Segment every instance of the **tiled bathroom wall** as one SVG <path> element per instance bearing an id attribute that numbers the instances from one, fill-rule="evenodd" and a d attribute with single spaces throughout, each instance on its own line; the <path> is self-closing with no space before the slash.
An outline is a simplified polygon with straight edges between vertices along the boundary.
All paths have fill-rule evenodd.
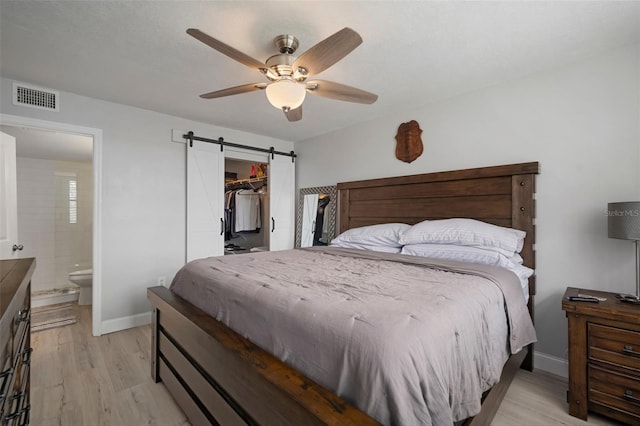
<path id="1" fill-rule="evenodd" d="M 32 290 L 35 294 L 39 291 L 75 286 L 68 281 L 67 274 L 72 271 L 91 267 L 92 260 L 93 176 L 91 162 L 68 162 L 17 157 L 18 214 L 18 234 L 20 243 L 24 245 L 23 256 L 36 258 L 37 265 L 32 280 Z M 76 183 L 75 198 L 70 190 L 70 183 L 74 179 Z M 75 202 L 75 215 L 72 213 Z"/>
<path id="2" fill-rule="evenodd" d="M 32 291 L 40 290 L 54 287 L 55 265 L 55 169 L 55 161 L 17 157 L 17 183 L 18 195 L 17 200 L 18 222 L 18 235 L 19 241 L 24 247 L 22 256 L 36 258 L 36 268 L 32 277 Z"/>

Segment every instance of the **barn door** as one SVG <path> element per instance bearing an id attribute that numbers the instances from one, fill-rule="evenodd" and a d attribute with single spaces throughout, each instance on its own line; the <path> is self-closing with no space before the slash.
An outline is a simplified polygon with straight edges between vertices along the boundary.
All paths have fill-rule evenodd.
<path id="1" fill-rule="evenodd" d="M 269 164 L 270 223 L 269 224 L 270 238 L 270 251 L 290 249 L 294 247 L 295 221 L 295 214 L 294 210 L 295 198 L 295 164 L 290 156 L 276 155 L 269 160 Z"/>
<path id="2" fill-rule="evenodd" d="M 187 142 L 187 240 L 186 261 L 188 262 L 195 259 L 223 255 L 224 250 L 224 154 L 217 144 L 193 141 L 193 147 Z"/>

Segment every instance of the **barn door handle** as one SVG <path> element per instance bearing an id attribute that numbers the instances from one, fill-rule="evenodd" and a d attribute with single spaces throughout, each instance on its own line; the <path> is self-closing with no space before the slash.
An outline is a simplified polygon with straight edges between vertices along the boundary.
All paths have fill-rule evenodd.
<path id="1" fill-rule="evenodd" d="M 224 220 L 225 219 L 221 218 L 220 217 L 221 227 L 220 235 L 223 235 L 224 234 L 225 226 Z"/>
<path id="2" fill-rule="evenodd" d="M 271 220 L 272 222 L 272 227 L 271 232 L 274 232 L 275 228 L 275 220 L 272 216 Z"/>
<path id="3" fill-rule="evenodd" d="M 18 251 L 22 251 L 24 247 L 23 246 L 22 244 L 16 245 L 15 243 L 12 247 L 12 250 L 13 252 Z"/>

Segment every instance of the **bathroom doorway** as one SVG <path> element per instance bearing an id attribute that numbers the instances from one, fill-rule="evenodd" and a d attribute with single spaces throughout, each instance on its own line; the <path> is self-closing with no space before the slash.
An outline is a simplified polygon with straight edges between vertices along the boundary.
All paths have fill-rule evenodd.
<path id="1" fill-rule="evenodd" d="M 37 307 L 68 302 L 77 302 L 81 291 L 84 297 L 81 302 L 90 303 L 92 298 L 86 296 L 91 290 L 89 286 L 80 287 L 69 279 L 69 274 L 92 270 L 93 168 L 92 164 L 93 148 L 93 139 L 88 136 L 21 127 L 1 125 L 0 130 L 16 138 L 16 159 L 18 222 L 19 244 L 24 247 L 22 257 L 37 257 L 37 267 L 32 280 L 32 306 Z"/>
<path id="2" fill-rule="evenodd" d="M 18 239 L 24 248 L 19 257 L 36 257 L 37 266 L 32 279 L 32 307 L 70 302 L 77 303 L 81 292 L 85 295 L 84 302 L 92 303 L 92 327 L 94 335 L 100 335 L 100 282 L 98 271 L 101 263 L 99 234 L 100 224 L 96 222 L 100 198 L 99 190 L 100 164 L 99 157 L 101 142 L 101 130 L 14 116 L 0 115 L 1 121 L 0 130 L 16 139 L 16 162 L 18 198 Z M 82 286 L 87 288 L 86 272 L 93 278 L 89 287 L 83 291 L 77 282 L 82 280 Z M 79 271 L 84 272 L 81 280 L 72 273 Z"/>

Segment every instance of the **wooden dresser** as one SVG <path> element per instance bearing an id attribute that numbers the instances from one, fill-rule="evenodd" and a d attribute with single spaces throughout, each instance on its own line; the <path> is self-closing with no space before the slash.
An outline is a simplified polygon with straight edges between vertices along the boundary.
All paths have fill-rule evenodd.
<path id="1" fill-rule="evenodd" d="M 640 425 L 640 306 L 620 302 L 613 293 L 568 287 L 562 300 L 562 308 L 566 313 L 568 321 L 569 356 L 569 389 L 567 397 L 570 415 L 586 420 L 588 411 L 592 411 L 628 424 Z M 575 296 L 579 293 L 608 298 L 598 303 L 567 300 L 568 296 Z"/>
<path id="2" fill-rule="evenodd" d="M 0 308 L 1 312 L 0 329 L 0 347 L 2 351 L 0 361 L 0 424 L 5 425 L 28 425 L 30 408 L 30 361 L 31 357 L 30 332 L 30 285 L 31 277 L 35 268 L 35 259 L 0 260 Z"/>

